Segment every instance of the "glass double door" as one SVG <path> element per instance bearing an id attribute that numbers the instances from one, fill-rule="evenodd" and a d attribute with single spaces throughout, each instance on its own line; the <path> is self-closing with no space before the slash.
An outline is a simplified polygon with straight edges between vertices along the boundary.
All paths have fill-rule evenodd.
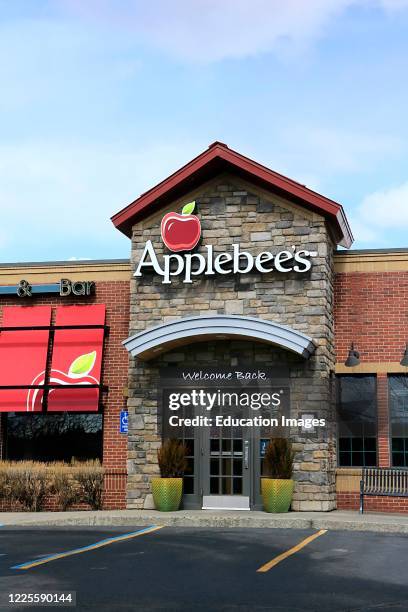
<path id="1" fill-rule="evenodd" d="M 203 491 L 202 508 L 250 509 L 251 483 L 251 474 L 253 469 L 252 450 L 252 443 L 249 428 L 227 424 L 219 426 L 214 425 L 203 430 L 202 447 L 202 459 L 201 457 Z M 241 418 L 246 415 L 241 411 L 236 411 L 233 418 Z"/>
<path id="2" fill-rule="evenodd" d="M 163 439 L 174 438 L 181 440 L 187 447 L 187 466 L 184 476 L 183 507 L 187 509 L 212 508 L 261 509 L 260 482 L 264 450 L 271 435 L 282 436 L 270 419 L 289 413 L 289 388 L 286 369 L 277 366 L 273 369 L 250 370 L 251 380 L 238 380 L 237 375 L 243 373 L 225 368 L 187 368 L 166 368 L 161 371 L 160 427 Z M 280 398 L 277 404 L 272 401 L 275 394 Z"/>

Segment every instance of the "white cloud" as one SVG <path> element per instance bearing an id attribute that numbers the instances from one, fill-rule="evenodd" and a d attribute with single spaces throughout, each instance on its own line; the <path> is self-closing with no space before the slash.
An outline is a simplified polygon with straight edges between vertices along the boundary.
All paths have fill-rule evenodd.
<path id="1" fill-rule="evenodd" d="M 290 176 L 316 190 L 323 189 L 328 178 L 336 175 L 361 173 L 372 169 L 379 161 L 389 160 L 398 155 L 405 149 L 402 139 L 379 132 L 348 131 L 334 127 L 328 127 L 320 125 L 292 124 L 286 126 L 279 134 L 278 143 L 270 159 L 266 159 L 264 163 L 274 169 Z"/>
<path id="2" fill-rule="evenodd" d="M 284 0 L 178 0 L 159 0 L 148 2 L 133 0 L 118 2 L 114 0 L 63 0 L 64 6 L 90 20 L 100 19 L 113 26 L 127 29 L 135 34 L 135 41 L 160 50 L 186 61 L 210 62 L 230 58 L 241 58 L 265 52 L 279 52 L 283 49 L 303 48 L 307 44 L 325 35 L 328 25 L 349 8 L 358 5 L 380 7 L 389 12 L 400 10 L 408 6 L 408 0 Z"/>
<path id="3" fill-rule="evenodd" d="M 408 181 L 400 185 L 390 188 L 386 190 L 373 192 L 365 197 L 351 219 L 351 226 L 356 239 L 362 242 L 370 242 L 374 240 L 381 242 L 387 242 L 384 232 L 397 231 L 401 231 L 408 230 Z"/>
<path id="4" fill-rule="evenodd" d="M 32 259 L 82 259 L 71 256 L 73 252 L 87 252 L 94 257 L 116 257 L 127 256 L 131 245 L 113 226 L 110 217 L 153 185 L 167 176 L 197 153 L 197 145 L 180 141 L 177 145 L 157 144 L 148 148 L 133 151 L 109 144 L 77 147 L 27 143 L 14 146 L 0 146 L 0 213 L 2 221 L 0 235 L 0 260 L 17 260 L 21 257 Z M 6 239 L 3 243 L 3 233 Z"/>
<path id="5" fill-rule="evenodd" d="M 369 226 L 367 220 L 361 219 L 356 215 L 351 214 L 348 218 L 354 238 L 356 242 L 369 243 L 374 243 L 378 242 L 378 231 Z"/>
<path id="6" fill-rule="evenodd" d="M 300 145 L 307 154 L 312 156 L 331 171 L 340 172 L 353 172 L 369 166 L 376 159 L 380 159 L 388 155 L 399 153 L 402 147 L 402 142 L 397 138 L 381 133 L 372 132 L 368 133 L 327 128 L 316 126 L 311 129 L 297 131 L 297 138 L 302 144 Z"/>
<path id="7" fill-rule="evenodd" d="M 359 213 L 360 217 L 368 222 L 372 227 L 381 228 L 389 228 L 408 229 L 408 182 L 401 185 L 391 188 L 387 190 L 375 192 L 365 197 L 359 209 Z"/>
<path id="8" fill-rule="evenodd" d="M 408 8 L 408 0 L 380 0 L 380 3 L 384 9 L 388 12 L 393 12 L 403 10 L 407 8 Z"/>

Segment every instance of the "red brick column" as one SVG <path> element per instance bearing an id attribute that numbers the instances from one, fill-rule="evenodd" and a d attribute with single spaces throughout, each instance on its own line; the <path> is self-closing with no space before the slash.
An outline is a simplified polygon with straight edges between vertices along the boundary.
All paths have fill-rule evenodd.
<path id="1" fill-rule="evenodd" d="M 388 401 L 388 382 L 387 375 L 383 373 L 379 373 L 377 376 L 377 419 L 378 431 L 377 435 L 378 443 L 378 467 L 389 467 L 391 464 L 389 435 L 390 431 L 389 406 Z"/>
<path id="2" fill-rule="evenodd" d="M 110 329 L 105 344 L 103 381 L 109 388 L 109 392 L 103 398 L 103 462 L 106 472 L 104 486 L 104 509 L 118 509 L 126 507 L 127 456 L 127 435 L 121 434 L 119 430 L 120 411 L 126 408 L 126 398 L 123 393 L 128 384 L 128 354 L 121 342 L 129 336 L 129 281 L 108 281 L 97 283 L 97 297 L 106 304 L 107 308 L 106 322 Z"/>

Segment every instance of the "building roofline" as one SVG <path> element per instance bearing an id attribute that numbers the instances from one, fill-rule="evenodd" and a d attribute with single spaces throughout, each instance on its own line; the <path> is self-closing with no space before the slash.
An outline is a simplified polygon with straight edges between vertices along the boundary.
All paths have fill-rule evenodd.
<path id="1" fill-rule="evenodd" d="M 247 179 L 267 189 L 291 200 L 325 217 L 330 224 L 336 242 L 347 248 L 351 246 L 354 239 L 343 208 L 340 204 L 322 195 L 291 179 L 268 168 L 230 148 L 226 144 L 216 141 L 199 155 L 165 179 L 144 193 L 113 216 L 111 219 L 116 228 L 130 238 L 132 231 L 132 226 L 154 212 L 162 208 L 173 199 L 179 198 L 221 171 L 232 170 Z"/>
<path id="2" fill-rule="evenodd" d="M 389 248 L 367 249 L 350 249 L 338 250 L 335 252 L 335 256 L 345 256 L 378 254 L 397 253 L 408 253 L 408 247 L 400 247 L 396 248 Z"/>
<path id="3" fill-rule="evenodd" d="M 89 259 L 85 260 L 57 260 L 41 261 L 19 262 L 12 262 L 0 263 L 0 268 L 8 268 L 12 267 L 15 268 L 38 267 L 63 266 L 82 266 L 107 265 L 130 264 L 130 258 L 128 259 L 101 259 L 93 260 Z"/>
<path id="4" fill-rule="evenodd" d="M 105 265 L 130 265 L 130 259 L 119 258 L 117 259 L 98 259 L 76 260 L 56 260 L 17 262 L 10 262 L 0 263 L 0 268 L 27 268 L 31 267 L 70 266 L 82 266 Z M 407 247 L 385 248 L 361 249 L 343 249 L 335 251 L 335 256 L 343 256 L 364 255 L 377 254 L 408 253 L 408 245 Z"/>

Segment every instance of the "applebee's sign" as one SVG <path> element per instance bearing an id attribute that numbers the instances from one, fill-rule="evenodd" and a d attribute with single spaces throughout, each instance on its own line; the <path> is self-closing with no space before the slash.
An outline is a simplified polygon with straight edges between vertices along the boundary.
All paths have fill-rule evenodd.
<path id="1" fill-rule="evenodd" d="M 164 254 L 160 262 L 150 239 L 146 244 L 133 276 L 140 277 L 145 272 L 155 272 L 162 277 L 162 284 L 171 284 L 172 278 L 183 275 L 183 283 L 192 283 L 193 278 L 203 275 L 210 276 L 217 274 L 246 274 L 253 270 L 263 273 L 275 271 L 285 273 L 291 272 L 302 273 L 309 271 L 312 265 L 311 258 L 317 256 L 317 251 L 310 251 L 293 246 L 274 254 L 268 251 L 263 251 L 254 256 L 246 251 L 241 251 L 239 244 L 232 244 L 230 252 L 214 253 L 213 245 L 205 245 L 206 253 L 187 253 L 183 252 L 193 249 L 198 243 L 201 236 L 201 226 L 199 218 L 193 214 L 195 207 L 195 201 L 183 206 L 182 213 L 170 212 L 163 217 L 161 224 L 161 236 L 164 243 L 173 254 Z"/>
<path id="2" fill-rule="evenodd" d="M 168 249 L 174 252 L 189 250 L 193 249 L 197 244 L 201 236 L 201 225 L 198 217 L 192 214 L 195 208 L 195 202 L 191 202 L 183 207 L 181 215 L 174 212 L 167 213 L 163 218 L 161 224 L 161 236 L 164 243 Z"/>

